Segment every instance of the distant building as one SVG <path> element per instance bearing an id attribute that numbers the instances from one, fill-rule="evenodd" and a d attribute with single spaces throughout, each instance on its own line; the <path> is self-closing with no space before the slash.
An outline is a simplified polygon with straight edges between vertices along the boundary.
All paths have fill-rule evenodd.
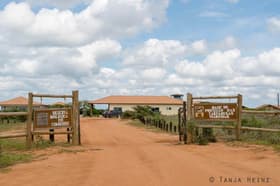
<path id="1" fill-rule="evenodd" d="M 276 110 L 280 110 L 280 108 L 274 105 L 269 104 L 266 104 L 256 107 L 256 110 L 269 110 L 267 111 Z"/>
<path id="2" fill-rule="evenodd" d="M 99 104 L 108 104 L 108 110 L 120 110 L 123 112 L 130 110 L 133 110 L 134 107 L 139 106 L 148 106 L 152 107 L 152 110 L 156 112 L 160 111 L 159 112 L 164 115 L 175 115 L 178 113 L 178 109 L 182 106 L 183 102 L 183 101 L 179 99 L 175 99 L 168 96 L 110 96 L 91 101 L 87 102 L 92 105 Z"/>
<path id="3" fill-rule="evenodd" d="M 1 111 L 7 110 L 12 111 L 10 110 L 19 111 L 26 111 L 28 106 L 28 99 L 24 97 L 17 97 L 9 100 L 3 101 L 0 102 Z M 33 107 L 36 107 L 39 108 L 44 106 L 42 104 L 37 102 L 33 102 Z"/>
<path id="4" fill-rule="evenodd" d="M 183 100 L 184 95 L 182 94 L 172 94 L 171 97 L 175 99 Z"/>

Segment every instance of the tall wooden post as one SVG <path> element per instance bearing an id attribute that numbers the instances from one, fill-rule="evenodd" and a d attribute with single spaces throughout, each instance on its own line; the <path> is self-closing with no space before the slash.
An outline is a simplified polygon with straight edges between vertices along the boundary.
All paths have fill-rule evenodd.
<path id="1" fill-rule="evenodd" d="M 79 145 L 80 143 L 80 133 L 79 128 L 80 130 L 79 123 L 80 125 L 79 118 L 79 98 L 78 100 L 79 95 L 78 91 L 72 91 L 72 103 L 73 105 L 72 110 L 72 114 L 73 130 L 73 137 L 72 141 L 73 145 Z"/>
<path id="2" fill-rule="evenodd" d="M 183 127 L 184 125 L 183 130 L 184 130 L 183 133 L 183 138 L 185 145 L 187 142 L 187 112 L 186 103 L 184 100 L 183 105 Z"/>
<path id="3" fill-rule="evenodd" d="M 179 108 L 178 113 L 178 131 L 179 137 L 179 141 L 182 141 L 181 136 L 181 109 L 183 108 Z M 175 132 L 176 132 L 176 131 L 175 130 Z"/>
<path id="4" fill-rule="evenodd" d="M 236 126 L 236 139 L 239 140 L 240 140 L 241 122 L 242 124 L 242 95 L 238 94 L 237 99 L 238 108 L 237 112 L 238 114 Z"/>
<path id="5" fill-rule="evenodd" d="M 28 107 L 27 112 L 28 110 L 27 120 L 26 135 L 26 144 L 27 148 L 31 148 L 32 140 L 32 134 L 31 130 L 32 126 L 32 122 L 33 108 L 33 95 L 34 94 L 30 93 L 28 95 Z"/>
<path id="6" fill-rule="evenodd" d="M 187 95 L 187 122 L 191 122 L 190 121 L 192 118 L 192 95 L 193 94 L 189 93 Z M 193 140 L 191 139 L 193 138 L 192 134 L 188 129 L 187 131 L 187 127 L 186 125 L 187 135 L 187 143 L 192 143 Z"/>

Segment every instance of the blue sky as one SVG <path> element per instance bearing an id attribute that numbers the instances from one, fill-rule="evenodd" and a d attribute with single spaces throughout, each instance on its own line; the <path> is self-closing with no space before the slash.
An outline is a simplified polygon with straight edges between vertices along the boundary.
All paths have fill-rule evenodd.
<path id="1" fill-rule="evenodd" d="M 80 89 L 81 99 L 94 99 L 110 95 L 165 95 L 191 92 L 196 95 L 229 95 L 241 93 L 244 97 L 244 103 L 249 106 L 255 106 L 266 103 L 276 104 L 276 95 L 280 90 L 278 83 L 280 79 L 280 2 L 276 0 L 255 1 L 251 0 L 82 0 L 63 0 L 59 1 L 51 0 L 34 1 L 36 0 L 16 1 L 1 0 L 0 5 L 0 69 L 0 99 L 7 99 L 13 96 L 25 95 L 29 92 L 66 93 L 74 89 Z"/>
<path id="2" fill-rule="evenodd" d="M 211 42 L 216 42 L 230 35 L 236 37 L 244 43 L 241 47 L 248 50 L 250 43 L 255 42 L 261 45 L 249 50 L 257 51 L 277 46 L 279 43 L 280 39 L 267 31 L 266 22 L 267 18 L 280 15 L 279 6 L 280 8 L 280 1 L 274 0 L 262 1 L 246 0 L 242 0 L 237 3 L 228 3 L 227 1 L 219 0 L 197 0 L 195 1 L 189 1 L 185 3 L 182 1 L 171 1 L 167 11 L 167 21 L 160 27 L 156 29 L 150 34 L 145 33 L 141 35 L 139 40 L 154 37 L 161 39 L 174 39 L 189 42 L 194 40 L 205 39 Z M 265 42 L 263 39 L 269 40 Z"/>

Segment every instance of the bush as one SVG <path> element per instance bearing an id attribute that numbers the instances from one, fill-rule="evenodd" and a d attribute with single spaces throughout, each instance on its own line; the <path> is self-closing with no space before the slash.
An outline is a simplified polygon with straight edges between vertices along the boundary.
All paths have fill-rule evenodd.
<path id="1" fill-rule="evenodd" d="M 254 116 L 249 117 L 251 118 L 243 118 L 242 120 L 242 124 L 243 126 L 254 127 L 260 128 L 263 127 L 264 123 L 262 120 L 258 119 Z"/>
<path id="2" fill-rule="evenodd" d="M 215 135 L 214 137 L 213 128 L 204 128 L 203 131 L 203 136 L 210 142 L 216 142 L 217 141 Z"/>
<path id="3" fill-rule="evenodd" d="M 206 137 L 202 135 L 198 135 L 197 138 L 197 143 L 200 145 L 207 145 L 208 143 L 208 139 Z"/>
<path id="4" fill-rule="evenodd" d="M 143 122 L 144 121 L 146 117 L 153 117 L 153 118 L 158 116 L 159 114 L 160 113 L 155 113 L 153 112 L 151 107 L 149 106 L 137 106 L 133 108 L 133 111 L 126 111 L 122 114 L 122 118 L 131 119 L 138 119 Z"/>
<path id="5" fill-rule="evenodd" d="M 272 134 L 274 135 L 270 135 L 268 139 L 269 143 L 272 144 L 280 144 L 280 135 L 278 134 Z"/>
<path id="6" fill-rule="evenodd" d="M 124 113 L 123 111 L 122 118 L 125 119 L 136 119 L 136 116 L 134 111 L 125 111 Z"/>
<path id="7" fill-rule="evenodd" d="M 81 113 L 84 117 L 89 116 L 98 116 L 102 114 L 102 111 L 98 110 L 95 108 L 91 108 L 91 106 L 88 102 L 84 101 L 80 103 L 80 115 Z"/>

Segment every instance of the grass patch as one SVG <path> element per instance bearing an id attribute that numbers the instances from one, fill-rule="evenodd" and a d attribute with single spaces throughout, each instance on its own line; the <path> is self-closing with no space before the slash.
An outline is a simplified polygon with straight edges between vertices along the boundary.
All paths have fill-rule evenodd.
<path id="1" fill-rule="evenodd" d="M 12 165 L 19 163 L 27 162 L 32 160 L 32 156 L 30 152 L 24 152 L 27 150 L 26 147 L 25 140 L 23 139 L 1 139 L 0 142 L 0 169 L 5 168 Z"/>
<path id="2" fill-rule="evenodd" d="M 241 138 L 242 141 L 245 142 L 252 144 L 262 145 L 269 146 L 273 147 L 276 151 L 280 152 L 280 133 L 261 132 L 255 131 L 249 131 L 251 132 L 246 132 L 242 133 Z"/>
<path id="3" fill-rule="evenodd" d="M 22 151 L 26 150 L 26 144 L 25 139 L 21 139 L 17 138 L 19 139 L 1 139 L 0 142 L 0 149 L 2 149 L 2 151 Z"/>
<path id="4" fill-rule="evenodd" d="M 1 172 L 3 172 L 8 171 L 7 167 L 13 165 L 20 163 L 29 162 L 35 159 L 35 160 L 39 158 L 37 157 L 35 152 L 36 150 L 40 150 L 52 147 L 63 147 L 67 148 L 73 146 L 70 144 L 61 142 L 55 143 L 53 143 L 40 137 L 38 137 L 36 141 L 37 142 L 34 142 L 32 146 L 31 151 L 26 147 L 26 142 L 25 138 L 7 139 L 0 139 L 0 168 Z M 78 152 L 79 150 L 66 149 L 62 149 L 61 152 Z"/>
<path id="5" fill-rule="evenodd" d="M 0 168 L 5 168 L 12 165 L 19 163 L 28 162 L 32 160 L 32 156 L 31 154 L 15 153 L 2 153 L 4 152 L 0 153 Z"/>
<path id="6" fill-rule="evenodd" d="M 172 115 L 168 116 L 164 115 L 162 115 L 161 114 L 160 119 L 166 120 L 165 121 L 168 123 L 172 122 L 173 126 L 177 126 L 178 124 L 178 116 L 176 115 Z"/>
<path id="7" fill-rule="evenodd" d="M 273 147 L 276 151 L 280 152 L 280 133 L 267 132 L 253 131 L 243 131 L 241 134 L 241 142 L 252 144 L 268 146 Z M 280 122 L 279 115 L 265 115 L 259 114 L 255 115 L 249 114 L 242 114 L 242 126 L 251 127 L 261 128 L 265 128 L 280 129 Z M 194 134 L 197 143 L 202 145 L 207 144 L 207 141 L 212 142 L 218 141 L 231 142 L 236 140 L 235 130 L 225 129 L 212 129 L 211 136 L 203 133 L 200 135 Z M 171 121 L 173 127 L 176 126 L 178 132 L 178 116 L 176 115 L 167 116 L 161 115 L 156 115 L 154 116 L 150 116 L 151 120 L 152 119 L 160 120 L 158 119 L 164 120 L 169 125 Z M 212 125 L 235 126 L 234 122 L 227 121 L 219 122 L 211 121 L 213 122 L 205 121 L 200 121 L 195 124 Z M 139 121 L 133 121 L 129 124 L 139 127 L 144 128 L 158 132 L 162 132 L 165 131 L 150 125 L 145 125 Z"/>
<path id="8" fill-rule="evenodd" d="M 0 123 L 0 131 L 4 131 L 19 130 L 24 130 L 26 127 L 26 123 L 21 122 L 17 122 L 15 123 Z"/>
<path id="9" fill-rule="evenodd" d="M 87 150 L 83 149 L 67 149 L 63 148 L 59 150 L 59 153 L 74 153 L 75 154 L 79 152 L 84 152 Z"/>
<path id="10" fill-rule="evenodd" d="M 142 128 L 150 130 L 150 131 L 159 133 L 160 132 L 164 132 L 166 131 L 159 129 L 161 128 L 156 128 L 155 126 L 149 125 L 144 125 L 141 121 L 137 120 L 132 120 L 127 123 L 128 124 L 134 126 L 138 128 Z"/>

